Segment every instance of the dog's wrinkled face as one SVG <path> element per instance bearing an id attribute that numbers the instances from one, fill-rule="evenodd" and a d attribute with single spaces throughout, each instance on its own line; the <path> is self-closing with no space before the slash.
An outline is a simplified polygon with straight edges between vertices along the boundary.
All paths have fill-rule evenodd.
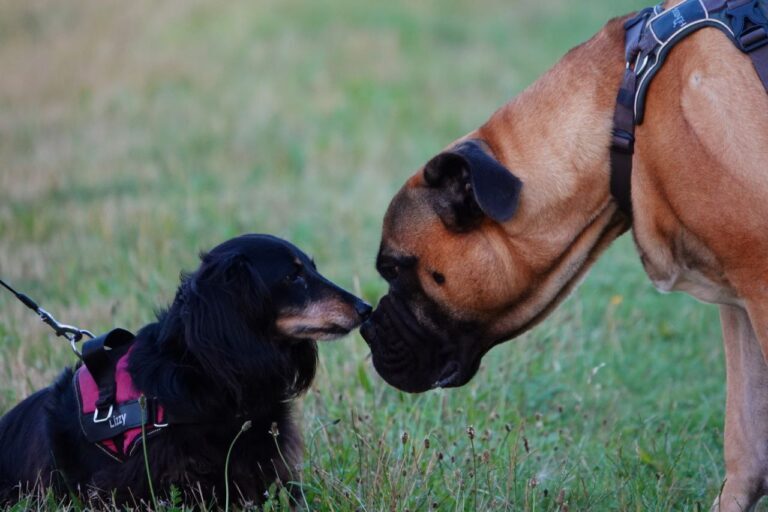
<path id="1" fill-rule="evenodd" d="M 360 332 L 371 348 L 375 369 L 389 383 L 405 391 L 420 392 L 436 387 L 456 387 L 467 383 L 478 370 L 482 356 L 495 345 L 521 333 L 545 317 L 577 283 L 596 256 L 623 229 L 612 222 L 614 212 L 601 191 L 590 185 L 572 194 L 574 202 L 584 205 L 585 216 L 571 215 L 572 221 L 581 223 L 577 226 L 548 224 L 543 216 L 531 214 L 532 208 L 518 208 L 523 190 L 522 181 L 496 159 L 482 140 L 467 140 L 436 156 L 409 180 L 392 200 L 384 219 L 382 240 L 376 262 L 379 273 L 389 282 L 389 291 Z"/>
<path id="2" fill-rule="evenodd" d="M 389 283 L 389 292 L 381 301 L 371 320 L 364 325 L 361 332 L 371 348 L 375 367 L 386 381 L 403 390 L 417 392 L 436 387 L 461 386 L 476 373 L 482 356 L 497 340 L 487 328 L 498 311 L 515 298 L 514 269 L 497 223 L 510 219 L 516 211 L 522 182 L 490 156 L 482 143 L 471 140 L 435 157 L 401 189 L 392 201 L 384 219 L 382 242 L 377 258 L 377 270 Z"/>
<path id="3" fill-rule="evenodd" d="M 268 235 L 245 235 L 229 241 L 213 249 L 206 257 L 229 253 L 237 254 L 243 263 L 253 270 L 253 278 L 259 279 L 265 289 L 261 294 L 269 299 L 269 316 L 273 323 L 271 330 L 275 338 L 291 341 L 315 340 L 332 340 L 347 334 L 369 316 L 371 307 L 365 302 L 331 282 L 319 273 L 313 260 L 295 246 L 284 240 Z"/>

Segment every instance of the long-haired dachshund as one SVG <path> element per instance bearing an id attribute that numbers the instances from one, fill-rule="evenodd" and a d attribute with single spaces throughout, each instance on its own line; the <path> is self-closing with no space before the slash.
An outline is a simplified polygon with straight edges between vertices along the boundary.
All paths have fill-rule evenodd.
<path id="1" fill-rule="evenodd" d="M 126 413 L 94 411 L 93 421 L 105 421 L 98 426 L 91 421 L 90 412 L 83 414 L 89 382 L 68 368 L 53 385 L 30 396 L 0 419 L 0 503 L 12 501 L 37 484 L 52 488 L 59 495 L 70 493 L 112 499 L 119 503 L 148 503 L 151 496 L 147 472 L 148 465 L 156 495 L 167 494 L 173 485 L 183 491 L 185 501 L 199 503 L 222 502 L 225 492 L 225 458 L 230 444 L 247 421 L 251 428 L 241 433 L 229 462 L 230 501 L 259 503 L 271 483 L 294 481 L 296 468 L 302 461 L 302 439 L 292 415 L 292 401 L 309 387 L 315 374 L 317 358 L 316 340 L 329 340 L 345 335 L 370 315 L 371 306 L 325 279 L 308 256 L 288 242 L 268 235 L 245 235 L 225 242 L 201 257 L 202 265 L 192 274 L 183 275 L 174 302 L 157 315 L 157 321 L 140 329 L 121 365 L 129 384 L 117 383 L 117 397 L 126 393 L 126 386 L 162 407 L 165 420 L 159 416 L 131 441 L 125 436 L 94 443 L 84 436 L 85 426 L 107 428 L 126 421 Z"/>

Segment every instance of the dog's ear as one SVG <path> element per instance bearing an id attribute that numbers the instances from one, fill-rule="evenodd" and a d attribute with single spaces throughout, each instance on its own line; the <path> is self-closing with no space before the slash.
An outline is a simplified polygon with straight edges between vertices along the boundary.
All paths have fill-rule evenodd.
<path id="1" fill-rule="evenodd" d="M 447 227 L 455 231 L 466 231 L 477 226 L 485 215 L 497 222 L 504 222 L 512 218 L 517 209 L 522 185 L 521 181 L 487 152 L 483 141 L 471 140 L 460 144 L 451 150 L 439 154 L 426 164 L 423 173 L 426 184 L 436 190 L 432 202 L 436 212 Z"/>
<path id="2" fill-rule="evenodd" d="M 245 374 L 261 370 L 259 361 L 268 359 L 259 352 L 268 349 L 259 339 L 265 337 L 271 307 L 269 291 L 258 273 L 244 256 L 237 254 L 209 254 L 201 255 L 202 263 L 197 271 L 189 275 L 182 285 L 182 320 L 184 332 L 184 341 L 189 351 L 199 362 L 205 372 L 227 386 L 236 394 L 241 385 L 239 381 Z"/>

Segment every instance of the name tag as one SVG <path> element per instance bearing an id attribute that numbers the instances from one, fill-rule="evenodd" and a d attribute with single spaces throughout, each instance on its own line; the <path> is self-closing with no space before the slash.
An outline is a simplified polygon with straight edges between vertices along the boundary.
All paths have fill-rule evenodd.
<path id="1" fill-rule="evenodd" d="M 688 0 L 664 12 L 650 22 L 650 28 L 655 36 L 660 42 L 664 43 L 677 31 L 684 28 L 691 23 L 706 18 L 707 14 L 699 0 Z"/>

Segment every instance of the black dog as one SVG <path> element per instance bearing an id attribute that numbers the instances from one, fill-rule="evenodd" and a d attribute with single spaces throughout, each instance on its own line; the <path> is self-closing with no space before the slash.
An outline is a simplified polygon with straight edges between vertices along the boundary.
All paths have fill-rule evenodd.
<path id="1" fill-rule="evenodd" d="M 325 279 L 317 271 L 313 261 L 290 243 L 268 235 L 246 235 L 227 241 L 201 257 L 202 265 L 193 273 L 183 276 L 173 304 L 158 314 L 157 321 L 141 328 L 126 356 L 126 370 L 135 388 L 164 407 L 168 425 L 154 425 L 150 436 L 138 439 L 139 449 L 123 457 L 107 456 L 105 448 L 85 439 L 81 406 L 73 370 L 66 370 L 55 384 L 30 396 L 0 419 L 0 502 L 10 502 L 35 485 L 51 486 L 57 494 L 74 493 L 86 498 L 97 496 L 122 503 L 148 503 L 150 492 L 141 442 L 146 442 L 148 464 L 156 494 L 165 496 L 173 485 L 183 490 L 185 501 L 200 504 L 223 500 L 225 459 L 228 448 L 247 420 L 252 426 L 239 437 L 229 464 L 231 501 L 262 502 L 264 492 L 274 482 L 286 483 L 293 480 L 302 455 L 301 435 L 292 418 L 291 400 L 306 390 L 314 378 L 317 359 L 316 340 L 333 339 L 348 333 L 370 315 L 371 306 Z M 119 421 L 110 411 L 110 422 Z"/>

